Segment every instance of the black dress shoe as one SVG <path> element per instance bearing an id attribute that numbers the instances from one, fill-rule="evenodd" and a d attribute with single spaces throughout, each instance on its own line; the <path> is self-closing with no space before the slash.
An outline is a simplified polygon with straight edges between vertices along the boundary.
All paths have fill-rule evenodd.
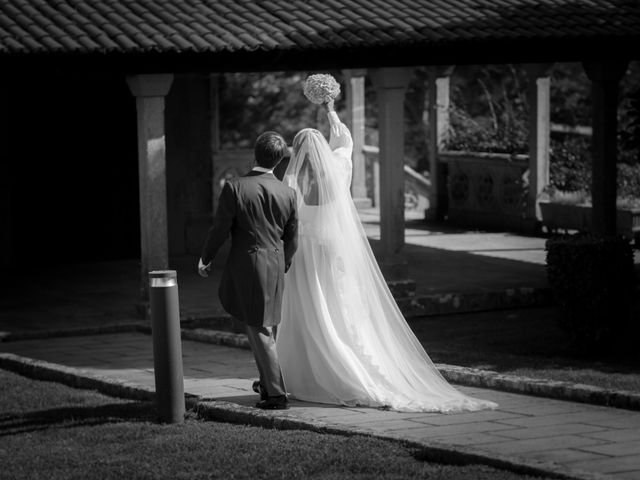
<path id="1" fill-rule="evenodd" d="M 252 390 L 260 395 L 260 399 L 262 400 L 266 400 L 268 396 L 266 391 L 262 386 L 259 381 L 254 381 L 252 385 Z"/>
<path id="2" fill-rule="evenodd" d="M 288 400 L 286 396 L 282 395 L 283 396 L 267 397 L 266 399 L 262 400 L 256 404 L 256 407 L 261 409 L 268 410 L 282 410 L 289 409 L 289 404 Z"/>

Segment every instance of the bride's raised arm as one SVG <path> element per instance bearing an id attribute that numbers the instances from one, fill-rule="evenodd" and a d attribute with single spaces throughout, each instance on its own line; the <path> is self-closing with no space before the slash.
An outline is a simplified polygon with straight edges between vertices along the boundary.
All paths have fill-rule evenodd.
<path id="1" fill-rule="evenodd" d="M 337 114 L 333 108 L 333 102 L 329 102 L 327 106 L 328 113 L 327 114 L 330 125 L 330 136 L 329 145 L 336 159 L 339 161 L 340 165 L 347 175 L 349 182 L 351 181 L 352 169 L 352 164 L 353 142 L 350 132 L 346 125 L 341 122 Z"/>

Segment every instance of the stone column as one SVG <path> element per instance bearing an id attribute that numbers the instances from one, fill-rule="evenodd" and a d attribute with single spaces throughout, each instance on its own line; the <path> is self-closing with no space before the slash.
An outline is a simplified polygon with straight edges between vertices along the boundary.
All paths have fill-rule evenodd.
<path id="1" fill-rule="evenodd" d="M 549 182 L 550 125 L 550 72 L 551 64 L 530 64 L 525 67 L 529 78 L 528 95 L 530 112 L 529 117 L 529 181 L 526 217 L 535 229 L 541 220 L 541 216 L 539 204 L 539 195 Z"/>
<path id="2" fill-rule="evenodd" d="M 592 124 L 593 130 L 592 141 L 592 225 L 594 233 L 600 235 L 612 235 L 616 234 L 617 152 L 617 115 L 619 82 L 626 71 L 628 63 L 596 62 L 584 64 L 584 68 L 592 84 Z"/>
<path id="3" fill-rule="evenodd" d="M 455 66 L 445 66 L 443 67 L 429 67 L 429 76 L 428 100 L 429 106 L 429 141 L 428 148 L 430 171 L 430 180 L 431 184 L 429 200 L 429 207 L 426 214 L 426 219 L 432 221 L 442 221 L 447 211 L 448 201 L 446 165 L 439 162 L 439 153 L 443 148 L 446 141 L 450 126 L 449 118 L 450 102 L 450 76 L 453 72 Z"/>
<path id="4" fill-rule="evenodd" d="M 413 71 L 409 68 L 380 68 L 372 71 L 372 80 L 377 92 L 379 115 L 379 147 L 380 177 L 380 220 L 382 251 L 381 266 L 387 280 L 399 280 L 406 279 L 408 275 L 407 265 L 403 251 L 405 237 L 404 236 L 404 96 Z"/>
<path id="5" fill-rule="evenodd" d="M 168 93 L 173 80 L 173 74 L 146 74 L 126 77 L 131 93 L 136 97 L 137 113 L 139 180 L 141 235 L 141 299 L 143 304 L 149 304 L 148 275 L 149 270 L 168 269 L 168 243 L 166 185 L 165 130 L 164 119 L 165 97 Z"/>
<path id="6" fill-rule="evenodd" d="M 366 176 L 366 161 L 363 149 L 365 137 L 365 80 L 366 70 L 362 69 L 355 70 L 351 69 L 343 69 L 346 87 L 346 92 L 345 96 L 347 113 L 346 118 L 346 123 L 351 132 L 353 140 L 353 173 L 351 189 L 353 199 L 356 206 L 360 208 L 370 208 L 372 203 L 371 200 L 367 195 Z"/>

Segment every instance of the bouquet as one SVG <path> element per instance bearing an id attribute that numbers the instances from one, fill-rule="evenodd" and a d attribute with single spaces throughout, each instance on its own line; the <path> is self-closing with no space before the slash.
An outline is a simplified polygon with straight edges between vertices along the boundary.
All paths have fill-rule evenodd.
<path id="1" fill-rule="evenodd" d="M 315 74 L 309 76 L 305 81 L 303 87 L 303 93 L 313 104 L 322 104 L 336 99 L 340 93 L 340 86 L 333 76 L 329 74 Z"/>

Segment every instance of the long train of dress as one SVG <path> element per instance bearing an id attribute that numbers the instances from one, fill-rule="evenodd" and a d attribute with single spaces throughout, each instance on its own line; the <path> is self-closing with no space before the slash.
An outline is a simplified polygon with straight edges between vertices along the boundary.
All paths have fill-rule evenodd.
<path id="1" fill-rule="evenodd" d="M 299 246 L 285 281 L 282 322 L 278 329 L 277 348 L 287 390 L 292 397 L 306 401 L 354 406 L 386 407 L 401 411 L 456 412 L 495 408 L 495 403 L 466 396 L 450 385 L 441 375 L 410 328 L 394 300 L 379 269 L 348 192 L 342 200 L 333 189 L 330 202 L 311 206 L 299 200 Z M 340 172 L 349 171 L 351 154 L 349 131 L 341 124 L 343 134 L 342 143 L 332 138 L 332 149 L 321 155 L 333 157 L 330 165 Z"/>

